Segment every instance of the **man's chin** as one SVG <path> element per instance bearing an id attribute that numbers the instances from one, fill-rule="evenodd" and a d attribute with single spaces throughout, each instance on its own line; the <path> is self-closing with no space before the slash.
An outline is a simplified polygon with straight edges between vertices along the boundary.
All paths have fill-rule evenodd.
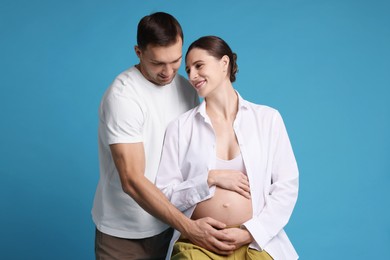
<path id="1" fill-rule="evenodd" d="M 169 78 L 171 79 L 163 80 L 159 80 L 158 85 L 160 86 L 164 86 L 170 84 L 173 80 L 173 78 Z"/>

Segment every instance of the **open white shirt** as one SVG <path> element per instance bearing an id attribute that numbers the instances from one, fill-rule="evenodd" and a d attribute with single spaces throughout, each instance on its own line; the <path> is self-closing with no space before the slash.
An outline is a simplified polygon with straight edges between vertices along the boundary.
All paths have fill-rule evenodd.
<path id="1" fill-rule="evenodd" d="M 242 99 L 238 93 L 239 107 L 233 127 L 239 144 L 249 180 L 253 210 L 253 218 L 242 225 L 250 232 L 254 239 L 250 247 L 259 250 L 265 249 L 274 259 L 298 259 L 297 254 L 283 229 L 288 222 L 296 202 L 298 194 L 298 169 L 288 135 L 281 116 L 277 110 L 266 106 L 254 104 Z M 215 169 L 216 141 L 214 131 L 210 120 L 206 112 L 206 104 L 204 100 L 199 106 L 189 111 L 170 123 L 166 132 L 161 160 L 156 180 L 156 184 L 177 208 L 182 211 L 190 218 L 197 203 L 213 197 L 215 187 L 209 187 L 207 182 L 208 170 Z M 180 233 L 175 231 L 167 257 L 169 260 L 174 242 L 179 238 Z"/>

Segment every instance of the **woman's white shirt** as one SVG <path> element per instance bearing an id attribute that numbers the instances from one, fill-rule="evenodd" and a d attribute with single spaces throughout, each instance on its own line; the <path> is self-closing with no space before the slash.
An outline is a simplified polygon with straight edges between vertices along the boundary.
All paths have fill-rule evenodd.
<path id="1" fill-rule="evenodd" d="M 239 108 L 233 126 L 240 148 L 249 179 L 253 210 L 253 217 L 242 225 L 251 233 L 255 241 L 249 246 L 260 251 L 264 249 L 275 259 L 297 259 L 298 255 L 283 229 L 288 222 L 296 202 L 298 194 L 298 182 L 299 174 L 297 165 L 290 142 L 282 117 L 278 111 L 266 106 L 254 104 L 245 100 L 237 93 L 239 100 Z M 209 187 L 207 181 L 208 171 L 215 168 L 216 140 L 210 119 L 206 113 L 206 103 L 204 100 L 199 106 L 185 113 L 168 125 L 165 137 L 161 160 L 156 180 L 156 184 L 177 208 L 190 217 L 197 203 L 212 198 L 216 186 Z M 171 255 L 173 244 L 181 235 L 175 231 L 167 258 Z"/>

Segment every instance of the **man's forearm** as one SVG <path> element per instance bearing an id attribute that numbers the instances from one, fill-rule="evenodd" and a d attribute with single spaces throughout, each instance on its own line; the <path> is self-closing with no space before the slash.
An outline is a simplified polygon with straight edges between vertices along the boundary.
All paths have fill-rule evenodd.
<path id="1" fill-rule="evenodd" d="M 132 181 L 127 187 L 124 191 L 130 196 L 146 211 L 155 217 L 161 220 L 179 231 L 184 234 L 187 234 L 189 227 L 191 224 L 191 220 L 188 218 L 173 205 L 170 202 L 165 196 L 153 183 L 149 181 L 146 177 L 142 176 L 142 177 Z"/>
<path id="2" fill-rule="evenodd" d="M 197 219 L 196 221 L 188 218 L 174 206 L 156 186 L 144 177 L 136 179 L 138 180 L 132 183 L 132 188 L 126 191 L 143 209 L 152 215 L 166 223 L 177 230 L 180 231 L 183 236 L 187 238 L 193 243 L 216 253 L 229 256 L 236 247 L 234 245 L 227 243 L 235 239 L 229 236 L 219 229 L 223 229 L 227 226 L 220 222 L 210 218 Z"/>
<path id="3" fill-rule="evenodd" d="M 175 207 L 155 185 L 146 178 L 144 174 L 145 170 L 145 160 L 143 143 L 135 143 L 133 144 L 115 144 L 110 146 L 116 167 L 120 177 L 123 191 L 133 198 L 144 210 L 179 231 L 188 238 L 195 244 L 220 254 L 229 254 L 235 247 L 224 242 L 231 240 L 222 230 L 226 225 L 220 222 L 210 218 L 192 220 L 188 218 Z"/>

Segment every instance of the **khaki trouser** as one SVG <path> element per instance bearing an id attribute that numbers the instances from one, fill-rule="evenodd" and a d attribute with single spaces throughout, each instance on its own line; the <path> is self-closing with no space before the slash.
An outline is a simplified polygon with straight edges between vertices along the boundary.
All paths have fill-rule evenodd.
<path id="1" fill-rule="evenodd" d="M 224 256 L 213 253 L 201 247 L 195 245 L 187 240 L 181 239 L 175 243 L 171 259 L 174 260 L 183 260 L 187 259 L 200 260 L 210 259 L 215 260 L 274 260 L 266 251 L 259 251 L 249 248 L 248 245 L 242 247 L 234 251 L 234 253 L 228 256 Z"/>
<path id="2" fill-rule="evenodd" d="M 96 260 L 120 260 L 147 259 L 160 260 L 165 259 L 169 245 L 173 232 L 174 231 L 170 228 L 160 234 L 152 237 L 141 239 L 129 239 L 114 237 L 103 233 L 96 229 L 95 246 L 95 250 Z"/>

